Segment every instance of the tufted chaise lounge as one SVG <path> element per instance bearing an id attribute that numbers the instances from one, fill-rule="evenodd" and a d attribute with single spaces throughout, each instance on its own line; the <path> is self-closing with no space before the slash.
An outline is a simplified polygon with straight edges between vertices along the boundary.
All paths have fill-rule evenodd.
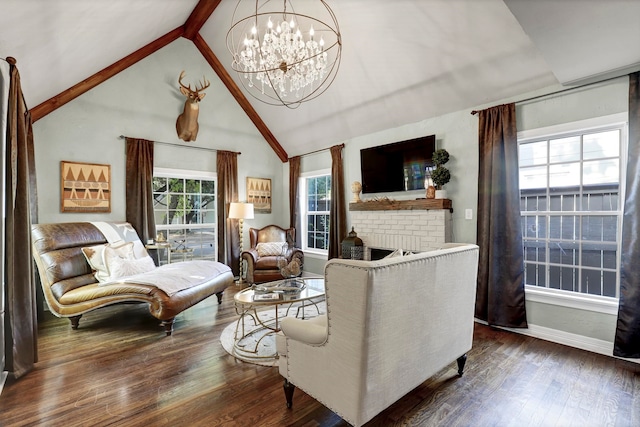
<path id="1" fill-rule="evenodd" d="M 218 272 L 194 286 L 169 295 L 157 287 L 149 284 L 120 281 L 105 286 L 98 283 L 91 268 L 82 252 L 81 248 L 95 245 L 106 244 L 108 239 L 96 226 L 89 222 L 68 223 L 38 224 L 32 226 L 32 236 L 33 256 L 38 268 L 45 299 L 52 313 L 57 316 L 70 318 L 73 329 L 77 329 L 80 318 L 83 314 L 99 308 L 122 302 L 135 302 L 148 303 L 151 315 L 162 321 L 167 336 L 172 334 L 175 316 L 190 307 L 215 293 L 220 303 L 223 291 L 235 280 L 231 271 L 226 265 L 211 261 Z M 112 223 L 120 225 L 127 223 Z"/>

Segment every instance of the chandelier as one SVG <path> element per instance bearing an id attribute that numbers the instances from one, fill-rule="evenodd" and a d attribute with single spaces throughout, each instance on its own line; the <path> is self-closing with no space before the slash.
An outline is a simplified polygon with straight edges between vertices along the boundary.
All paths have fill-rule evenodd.
<path id="1" fill-rule="evenodd" d="M 339 67 L 341 56 L 341 36 L 336 18 L 333 12 L 324 0 L 303 0 L 298 2 L 306 7 L 315 6 L 312 11 L 294 10 L 291 0 L 239 0 L 234 11 L 231 27 L 226 36 L 227 46 L 233 57 L 232 68 L 239 74 L 242 84 L 251 96 L 270 105 L 283 105 L 289 108 L 298 108 L 301 103 L 315 98 L 324 92 L 333 83 Z"/>

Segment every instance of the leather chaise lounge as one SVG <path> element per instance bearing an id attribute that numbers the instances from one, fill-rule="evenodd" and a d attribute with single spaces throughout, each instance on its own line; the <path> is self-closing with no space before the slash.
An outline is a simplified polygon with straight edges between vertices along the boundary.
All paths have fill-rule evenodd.
<path id="1" fill-rule="evenodd" d="M 174 319 L 180 312 L 215 294 L 220 304 L 223 291 L 233 282 L 234 278 L 229 266 L 211 261 L 190 261 L 157 267 L 157 271 L 166 267 L 176 269 L 190 263 L 200 263 L 206 267 L 211 274 L 199 277 L 199 282 L 187 288 L 168 293 L 146 280 L 118 280 L 103 284 L 98 282 L 90 265 L 83 253 L 82 249 L 90 246 L 108 244 L 107 238 L 94 223 L 86 222 L 38 224 L 32 226 L 32 238 L 33 256 L 38 268 L 45 299 L 52 313 L 57 316 L 70 318 L 72 328 L 77 329 L 82 315 L 96 309 L 118 303 L 129 302 L 148 303 L 151 315 L 162 321 L 167 336 L 172 334 Z M 127 227 L 132 240 L 146 252 L 134 231 L 128 223 L 104 223 L 122 228 Z M 144 275 L 130 276 L 136 278 Z"/>

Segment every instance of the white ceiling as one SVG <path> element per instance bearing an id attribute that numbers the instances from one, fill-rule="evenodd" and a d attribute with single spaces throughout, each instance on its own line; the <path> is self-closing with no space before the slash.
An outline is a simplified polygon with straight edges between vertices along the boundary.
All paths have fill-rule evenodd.
<path id="1" fill-rule="evenodd" d="M 327 0 L 339 22 L 343 43 L 342 63 L 335 82 L 323 95 L 295 110 L 265 105 L 246 96 L 290 157 L 351 140 L 355 137 L 488 103 L 563 83 L 584 81 L 616 73 L 620 75 L 640 69 L 640 0 Z M 0 0 L 0 57 L 17 57 L 27 104 L 34 107 L 180 26 L 187 20 L 199 0 Z M 225 41 L 236 0 L 223 0 L 199 33 L 235 79 Z M 294 4 L 311 0 L 293 0 Z"/>

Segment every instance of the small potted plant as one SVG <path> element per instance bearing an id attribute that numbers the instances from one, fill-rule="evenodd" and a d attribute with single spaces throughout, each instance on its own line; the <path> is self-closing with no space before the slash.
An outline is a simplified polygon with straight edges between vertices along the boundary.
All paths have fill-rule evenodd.
<path id="1" fill-rule="evenodd" d="M 450 154 L 444 149 L 438 149 L 433 153 L 432 160 L 436 167 L 431 172 L 431 178 L 436 189 L 435 199 L 444 199 L 447 197 L 446 192 L 442 187 L 450 181 L 451 177 L 449 170 L 444 166 L 449 160 Z"/>

